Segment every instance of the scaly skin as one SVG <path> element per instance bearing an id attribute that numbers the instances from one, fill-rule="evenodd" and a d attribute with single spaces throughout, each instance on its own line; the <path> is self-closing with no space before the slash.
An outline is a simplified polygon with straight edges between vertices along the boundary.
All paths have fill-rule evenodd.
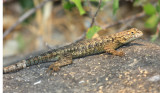
<path id="1" fill-rule="evenodd" d="M 137 39 L 143 35 L 143 33 L 139 30 L 135 28 L 134 28 L 121 32 L 111 35 L 107 36 L 102 36 L 97 38 L 86 40 L 81 41 L 64 47 L 62 47 L 58 49 L 49 51 L 38 56 L 33 57 L 25 60 L 23 60 L 15 64 L 3 68 L 3 73 L 7 73 L 16 71 L 27 67 L 30 66 L 41 63 L 46 62 L 57 61 L 50 65 L 47 71 L 51 71 L 51 73 L 54 71 L 58 71 L 60 68 L 61 67 L 72 63 L 72 59 L 80 57 L 82 57 L 94 54 L 105 52 L 118 56 L 122 56 L 125 54 L 121 51 L 119 52 L 114 49 L 116 49 L 121 46 L 136 39 Z"/>

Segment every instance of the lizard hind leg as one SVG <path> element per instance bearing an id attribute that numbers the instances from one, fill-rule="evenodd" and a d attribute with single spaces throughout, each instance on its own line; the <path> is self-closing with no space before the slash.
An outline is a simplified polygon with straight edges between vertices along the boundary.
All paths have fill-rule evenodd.
<path id="1" fill-rule="evenodd" d="M 64 54 L 66 55 L 61 55 L 59 60 L 51 64 L 48 69 L 47 72 L 50 72 L 51 75 L 52 73 L 60 70 L 61 69 L 59 68 L 67 65 L 72 64 L 72 58 L 71 54 Z"/>

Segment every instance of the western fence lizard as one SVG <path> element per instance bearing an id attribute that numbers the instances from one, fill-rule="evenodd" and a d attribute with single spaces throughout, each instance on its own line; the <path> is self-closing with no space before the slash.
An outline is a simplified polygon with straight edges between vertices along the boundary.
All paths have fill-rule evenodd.
<path id="1" fill-rule="evenodd" d="M 125 54 L 121 51 L 114 50 L 121 46 L 136 39 L 137 39 L 143 35 L 143 33 L 139 30 L 135 28 L 133 28 L 122 32 L 120 32 L 112 35 L 106 36 L 102 36 L 100 37 L 87 40 L 80 41 L 67 46 L 56 49 L 43 53 L 40 55 L 27 59 L 21 61 L 16 63 L 16 64 L 11 65 L 3 68 L 3 73 L 7 73 L 19 70 L 27 67 L 30 66 L 40 63 L 51 62 L 56 61 L 49 66 L 48 71 L 52 71 L 51 72 L 60 70 L 60 67 L 71 64 L 72 63 L 72 59 L 80 57 L 82 57 L 94 54 L 105 52 L 115 55 L 119 56 L 123 56 Z"/>

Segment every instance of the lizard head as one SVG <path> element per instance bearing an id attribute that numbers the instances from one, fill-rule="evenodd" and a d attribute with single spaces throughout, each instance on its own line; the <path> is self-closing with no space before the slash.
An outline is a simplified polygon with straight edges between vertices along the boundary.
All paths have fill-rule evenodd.
<path id="1" fill-rule="evenodd" d="M 124 44 L 132 41 L 139 38 L 143 35 L 142 31 L 139 30 L 135 28 L 132 28 L 130 29 L 116 34 L 118 35 L 120 39 L 119 42 L 123 43 Z"/>

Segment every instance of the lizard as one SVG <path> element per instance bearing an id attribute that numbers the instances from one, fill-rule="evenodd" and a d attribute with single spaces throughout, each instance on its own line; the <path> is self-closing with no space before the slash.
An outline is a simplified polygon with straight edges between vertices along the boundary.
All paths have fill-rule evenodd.
<path id="1" fill-rule="evenodd" d="M 96 38 L 91 39 L 87 39 L 62 47 L 61 47 L 57 49 L 53 49 L 49 51 L 43 53 L 37 56 L 36 56 L 26 59 L 20 61 L 15 64 L 13 64 L 9 66 L 3 68 L 3 72 L 4 74 L 7 73 L 14 72 L 27 67 L 41 63 L 49 62 L 53 62 L 49 67 L 47 71 L 48 72 L 52 73 L 60 70 L 60 68 L 67 65 L 72 64 L 72 59 L 83 57 L 91 55 L 105 52 L 116 56 L 123 56 L 125 53 L 122 51 L 117 51 L 116 49 L 127 43 L 139 38 L 143 35 L 142 31 L 139 30 L 135 28 L 130 28 L 132 29 L 127 30 L 117 33 L 105 36 L 101 36 Z"/>

